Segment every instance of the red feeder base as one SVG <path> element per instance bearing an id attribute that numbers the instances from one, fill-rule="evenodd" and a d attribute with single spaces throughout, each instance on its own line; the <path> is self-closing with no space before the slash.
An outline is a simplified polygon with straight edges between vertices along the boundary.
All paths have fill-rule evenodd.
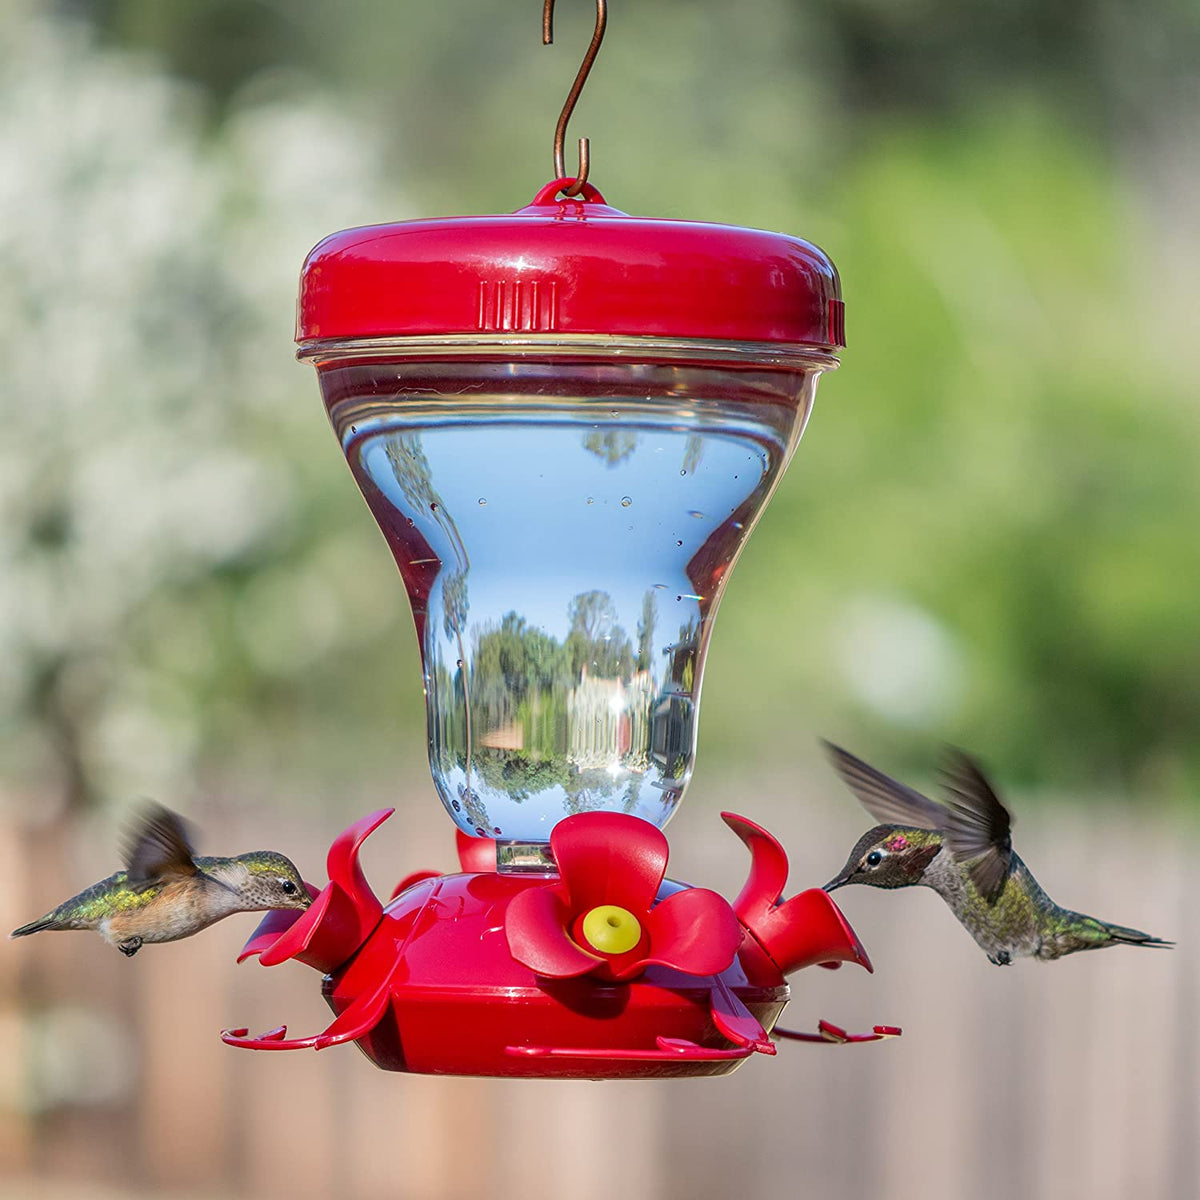
<path id="1" fill-rule="evenodd" d="M 570 1078 L 654 1078 L 728 1074 L 753 1053 L 776 1054 L 770 1034 L 790 996 L 783 973 L 810 964 L 869 963 L 858 939 L 828 896 L 818 888 L 781 902 L 787 860 L 775 839 L 745 818 L 725 817 L 753 852 L 750 880 L 732 907 L 714 893 L 665 880 L 666 839 L 652 824 L 623 814 L 593 813 L 566 818 L 555 827 L 551 844 L 561 875 L 419 873 L 404 881 L 386 909 L 376 900 L 357 864 L 358 847 L 391 812 L 366 818 L 340 836 L 329 853 L 330 882 L 306 912 L 269 913 L 242 953 L 270 966 L 294 957 L 328 973 L 322 988 L 336 1018 L 321 1035 L 289 1040 L 283 1027 L 253 1038 L 242 1028 L 221 1035 L 230 1045 L 263 1050 L 322 1048 L 353 1040 L 382 1069 L 434 1074 Z M 580 921 L 594 911 L 621 913 L 636 942 L 597 950 L 580 932 Z M 900 1032 L 883 1026 L 857 1038 L 829 1025 L 803 1040 L 874 1040 Z M 460 857 L 479 866 L 479 840 L 460 837 Z"/>

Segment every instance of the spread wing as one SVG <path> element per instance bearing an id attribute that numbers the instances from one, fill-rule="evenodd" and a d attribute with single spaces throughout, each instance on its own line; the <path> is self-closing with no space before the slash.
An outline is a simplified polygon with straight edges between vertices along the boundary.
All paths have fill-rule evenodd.
<path id="1" fill-rule="evenodd" d="M 153 805 L 146 812 L 141 821 L 134 829 L 126 844 L 125 857 L 128 883 L 135 888 L 143 888 L 165 881 L 193 876 L 198 872 L 186 826 L 178 815 L 161 805 Z"/>
<path id="2" fill-rule="evenodd" d="M 1011 817 L 975 761 L 961 751 L 952 751 L 945 771 L 948 800 L 947 840 L 954 858 L 966 866 L 977 889 L 991 903 L 997 899 L 1012 868 Z"/>
<path id="3" fill-rule="evenodd" d="M 948 816 L 943 806 L 882 773 L 843 749 L 825 741 L 824 746 L 835 768 L 843 780 L 871 815 L 883 824 L 897 824 L 909 827 L 936 830 L 945 828 Z"/>

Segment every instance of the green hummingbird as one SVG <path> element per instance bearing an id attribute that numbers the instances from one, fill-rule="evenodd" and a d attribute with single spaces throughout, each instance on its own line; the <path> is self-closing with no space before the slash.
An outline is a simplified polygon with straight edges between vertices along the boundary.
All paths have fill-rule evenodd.
<path id="1" fill-rule="evenodd" d="M 58 906 L 46 915 L 11 932 L 10 939 L 46 930 L 94 930 L 128 957 L 134 954 L 146 943 L 165 942 L 185 938 L 235 912 L 309 907 L 310 893 L 291 860 L 274 851 L 257 851 L 233 857 L 195 857 L 183 819 L 167 808 L 155 804 L 145 814 L 126 845 L 125 867 Z"/>
<path id="2" fill-rule="evenodd" d="M 1011 845 L 1011 817 L 977 764 L 964 753 L 952 751 L 946 774 L 947 805 L 940 804 L 896 781 L 837 746 L 825 743 L 835 769 L 871 815 L 882 823 L 859 838 L 840 873 L 824 887 L 827 892 L 853 882 L 888 889 L 922 884 L 937 891 L 994 964 L 1007 965 L 1020 956 L 1051 960 L 1075 952 L 1118 944 L 1169 947 L 1171 942 L 1060 907 L 1043 890 Z"/>

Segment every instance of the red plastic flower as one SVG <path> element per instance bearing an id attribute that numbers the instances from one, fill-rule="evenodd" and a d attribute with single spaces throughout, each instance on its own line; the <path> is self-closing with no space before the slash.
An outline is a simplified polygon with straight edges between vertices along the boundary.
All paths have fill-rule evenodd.
<path id="1" fill-rule="evenodd" d="M 741 961 L 752 981 L 766 985 L 782 981 L 782 977 L 798 969 L 816 964 L 836 968 L 843 962 L 854 962 L 872 972 L 870 961 L 858 937 L 828 894 L 820 888 L 812 888 L 784 901 L 783 896 L 789 869 L 787 856 L 778 840 L 761 826 L 737 814 L 724 812 L 721 817 L 751 850 L 751 870 L 746 884 L 732 906 L 750 936 L 742 950 Z"/>
<path id="2" fill-rule="evenodd" d="M 382 907 L 366 880 L 358 861 L 359 851 L 366 838 L 393 813 L 393 808 L 373 813 L 350 826 L 334 842 L 327 857 L 327 869 L 330 882 L 318 893 L 308 884 L 314 900 L 307 910 L 279 910 L 268 913 L 242 950 L 238 963 L 258 953 L 262 965 L 271 966 L 294 958 L 324 972 L 332 971 L 352 956 L 366 940 L 382 916 Z"/>
<path id="3" fill-rule="evenodd" d="M 592 973 L 611 980 L 629 980 L 652 964 L 660 964 L 694 975 L 714 975 L 731 966 L 744 933 L 729 903 L 708 889 L 685 888 L 655 903 L 666 869 L 669 848 L 665 836 L 652 823 L 627 814 L 596 812 L 573 815 L 560 821 L 551 832 L 551 847 L 561 875 L 555 882 L 519 893 L 510 903 L 504 920 L 508 945 L 513 957 L 542 977 L 570 978 Z"/>

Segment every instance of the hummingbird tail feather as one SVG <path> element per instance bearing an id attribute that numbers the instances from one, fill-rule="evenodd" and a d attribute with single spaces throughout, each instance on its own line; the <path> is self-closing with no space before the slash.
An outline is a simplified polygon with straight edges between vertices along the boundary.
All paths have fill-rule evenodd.
<path id="1" fill-rule="evenodd" d="M 9 934 L 10 939 L 27 936 L 40 931 L 61 929 L 69 927 L 54 919 L 52 915 L 48 915 L 20 927 Z"/>
<path id="2" fill-rule="evenodd" d="M 1149 947 L 1168 948 L 1174 946 L 1174 942 L 1149 935 L 1141 931 L 1127 927 L 1109 924 L 1105 924 L 1105 929 L 1111 940 L 1119 943 Z"/>

